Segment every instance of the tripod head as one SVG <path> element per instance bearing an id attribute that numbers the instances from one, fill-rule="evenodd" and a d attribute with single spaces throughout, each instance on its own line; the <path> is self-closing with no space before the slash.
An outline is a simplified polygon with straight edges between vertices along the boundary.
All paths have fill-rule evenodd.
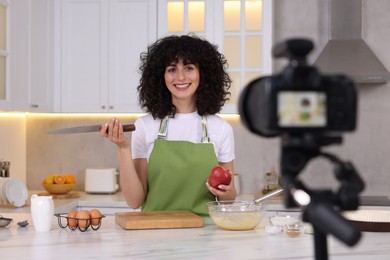
<path id="1" fill-rule="evenodd" d="M 361 234 L 359 230 L 351 223 L 340 215 L 339 211 L 348 210 L 356 210 L 359 205 L 359 194 L 364 188 L 364 183 L 352 163 L 342 161 L 336 156 L 330 153 L 322 152 L 320 147 L 332 144 L 342 142 L 341 136 L 332 136 L 321 134 L 304 133 L 306 134 L 292 135 L 287 134 L 282 137 L 282 149 L 281 172 L 284 183 L 283 184 L 286 191 L 284 204 L 288 207 L 302 207 L 303 211 L 303 220 L 312 223 L 315 229 L 325 234 L 331 234 L 350 246 L 354 245 L 359 241 Z M 341 184 L 339 189 L 335 194 L 330 190 L 313 190 L 306 186 L 298 177 L 299 174 L 310 160 L 319 156 L 321 156 L 329 160 L 335 166 L 334 170 L 335 176 Z"/>

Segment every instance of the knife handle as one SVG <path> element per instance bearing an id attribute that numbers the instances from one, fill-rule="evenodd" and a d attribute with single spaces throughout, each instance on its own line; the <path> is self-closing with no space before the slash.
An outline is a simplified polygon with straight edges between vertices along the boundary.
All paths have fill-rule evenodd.
<path id="1" fill-rule="evenodd" d="M 127 124 L 123 125 L 123 131 L 126 132 L 130 132 L 135 131 L 136 128 L 134 124 Z"/>

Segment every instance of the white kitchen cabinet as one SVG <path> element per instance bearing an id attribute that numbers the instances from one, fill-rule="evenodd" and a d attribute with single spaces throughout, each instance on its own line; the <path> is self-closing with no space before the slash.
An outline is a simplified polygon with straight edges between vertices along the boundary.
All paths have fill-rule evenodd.
<path id="1" fill-rule="evenodd" d="M 53 12 L 55 3 L 51 0 L 11 0 L 9 3 L 10 15 L 9 19 L 10 23 L 10 52 L 9 56 L 10 60 L 10 77 L 9 81 L 10 87 L 10 98 L 12 105 L 10 109 L 21 111 L 48 112 L 53 111 L 54 101 L 53 102 L 54 84 L 54 79 L 53 38 L 54 29 L 53 25 L 54 19 Z"/>
<path id="2" fill-rule="evenodd" d="M 62 0 L 60 26 L 61 31 L 60 64 L 60 90 L 61 112 L 140 112 L 137 96 L 137 89 L 139 78 L 138 70 L 140 53 L 147 50 L 147 46 L 157 38 L 157 0 Z"/>
<path id="3" fill-rule="evenodd" d="M 218 46 L 219 51 L 223 53 L 228 60 L 229 66 L 227 70 L 233 82 L 230 90 L 231 94 L 230 101 L 226 103 L 221 113 L 238 113 L 237 107 L 239 95 L 244 86 L 254 79 L 260 76 L 270 74 L 272 70 L 272 60 L 271 56 L 272 40 L 272 11 L 273 9 L 272 0 L 158 0 L 159 9 L 158 34 L 160 38 L 169 34 L 176 34 L 180 35 L 184 34 L 193 33 L 205 38 Z"/>
<path id="4" fill-rule="evenodd" d="M 0 109 L 7 109 L 10 107 L 9 83 L 9 51 L 8 52 L 9 46 L 9 10 L 8 5 L 9 7 L 9 2 L 5 0 L 0 0 Z"/>

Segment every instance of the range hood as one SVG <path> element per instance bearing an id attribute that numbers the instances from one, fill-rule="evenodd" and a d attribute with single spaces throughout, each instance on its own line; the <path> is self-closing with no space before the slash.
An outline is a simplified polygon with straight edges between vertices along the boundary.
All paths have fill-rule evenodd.
<path id="1" fill-rule="evenodd" d="M 382 63 L 362 38 L 362 0 L 329 0 L 330 24 L 330 39 L 324 48 L 320 53 L 314 64 L 318 67 L 320 71 L 324 73 L 337 74 L 341 73 L 351 77 L 356 83 L 382 83 L 390 81 L 390 74 Z"/>

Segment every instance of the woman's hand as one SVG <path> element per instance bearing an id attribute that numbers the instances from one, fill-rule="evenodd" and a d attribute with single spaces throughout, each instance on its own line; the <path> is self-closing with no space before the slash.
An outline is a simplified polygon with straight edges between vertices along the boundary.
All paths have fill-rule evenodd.
<path id="1" fill-rule="evenodd" d="M 130 143 L 128 138 L 124 135 L 123 131 L 123 127 L 119 119 L 114 117 L 110 122 L 103 125 L 102 126 L 100 131 L 100 135 L 107 138 L 114 143 L 120 148 L 126 148 L 126 149 L 130 147 Z"/>
<path id="2" fill-rule="evenodd" d="M 230 170 L 229 172 L 231 175 L 231 181 L 229 185 L 224 185 L 220 184 L 217 189 L 213 187 L 207 182 L 206 181 L 206 185 L 209 191 L 220 200 L 233 200 L 236 198 L 237 194 L 234 184 L 234 181 L 233 174 Z"/>

